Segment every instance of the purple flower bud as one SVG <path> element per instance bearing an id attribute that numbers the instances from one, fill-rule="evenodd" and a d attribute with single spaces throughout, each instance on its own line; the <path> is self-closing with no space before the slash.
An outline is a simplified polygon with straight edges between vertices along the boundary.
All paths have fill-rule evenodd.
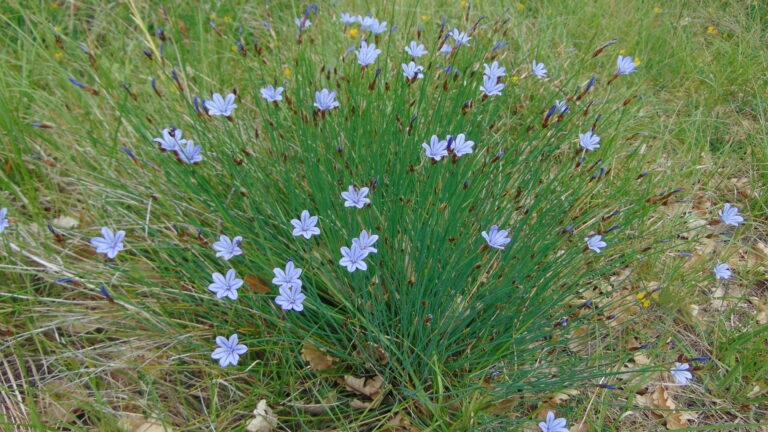
<path id="1" fill-rule="evenodd" d="M 130 157 L 132 158 L 130 159 L 136 160 L 136 158 L 134 154 L 133 154 L 131 150 L 126 147 L 121 147 L 126 154 Z"/>
<path id="2" fill-rule="evenodd" d="M 564 230 L 564 231 L 569 232 L 573 230 L 574 228 L 574 226 L 572 225 L 567 226 Z"/>
<path id="3" fill-rule="evenodd" d="M 586 307 L 591 307 L 593 304 L 593 300 L 587 300 L 584 304 L 583 306 Z"/>
<path id="4" fill-rule="evenodd" d="M 662 242 L 665 243 L 667 243 L 671 241 L 668 239 L 663 239 Z"/>
<path id="5" fill-rule="evenodd" d="M 589 82 L 588 82 L 587 86 L 584 91 L 585 93 L 589 91 L 595 83 L 596 81 L 596 76 L 593 75 Z"/>
<path id="6" fill-rule="evenodd" d="M 157 91 L 156 80 L 154 77 L 152 78 L 151 79 L 151 87 L 156 91 Z"/>
<path id="7" fill-rule="evenodd" d="M 600 384 L 599 387 L 605 389 L 613 390 L 617 390 L 617 387 L 611 385 L 605 384 Z"/>
<path id="8" fill-rule="evenodd" d="M 31 125 L 34 127 L 40 127 L 38 128 L 42 127 L 42 124 L 38 122 L 33 122 Z"/>
<path id="9" fill-rule="evenodd" d="M 73 280 L 68 278 L 58 278 L 54 281 L 57 283 L 73 283 Z"/>
<path id="10" fill-rule="evenodd" d="M 444 29 L 446 25 L 447 19 L 445 15 L 443 14 L 441 14 L 441 20 L 440 30 L 444 30 Z"/>
<path id="11" fill-rule="evenodd" d="M 200 102 L 199 98 L 195 95 L 193 97 L 194 106 L 196 111 L 199 113 L 201 112 L 200 106 Z"/>
<path id="12" fill-rule="evenodd" d="M 691 361 L 704 362 L 711 360 L 711 358 L 709 357 L 698 357 L 696 358 L 692 358 Z"/>
<path id="13" fill-rule="evenodd" d="M 217 28 L 216 27 L 215 23 L 213 21 L 209 21 L 209 26 L 213 29 Z"/>
<path id="14" fill-rule="evenodd" d="M 677 254 L 677 255 L 685 257 L 693 257 L 693 254 L 680 252 L 678 253 Z"/>
<path id="15" fill-rule="evenodd" d="M 381 73 L 381 69 L 382 68 L 378 67 L 375 72 L 375 76 L 374 79 L 377 79 L 378 77 Z"/>
<path id="16" fill-rule="evenodd" d="M 82 89 L 86 89 L 87 87 L 83 84 L 81 83 L 77 80 L 71 77 L 70 76 L 69 80 L 71 83 L 77 86 Z"/>
<path id="17" fill-rule="evenodd" d="M 145 56 L 151 59 L 152 57 L 152 55 L 150 51 L 146 49 L 144 49 L 143 52 Z"/>
<path id="18" fill-rule="evenodd" d="M 264 20 L 261 20 L 261 22 L 267 30 L 271 31 L 272 30 L 270 24 Z"/>
<path id="19" fill-rule="evenodd" d="M 612 314 L 607 317 L 610 319 L 614 319 L 618 316 L 616 314 Z"/>
<path id="20" fill-rule="evenodd" d="M 53 227 L 53 226 L 49 224 L 48 223 L 47 228 L 53 235 L 57 235 L 57 233 Z"/>
<path id="21" fill-rule="evenodd" d="M 505 48 L 507 44 L 506 41 L 502 40 L 498 42 L 497 42 L 492 49 L 491 52 L 495 52 L 496 50 Z"/>
<path id="22" fill-rule="evenodd" d="M 552 105 L 548 111 L 545 118 L 548 119 L 554 114 L 557 108 L 557 105 Z"/>
<path id="23" fill-rule="evenodd" d="M 88 53 L 89 53 L 89 51 L 87 47 L 83 44 L 80 44 L 79 47 L 83 52 Z"/>
<path id="24" fill-rule="evenodd" d="M 606 234 L 611 232 L 620 228 L 620 225 L 614 225 L 606 231 Z"/>
<path id="25" fill-rule="evenodd" d="M 394 32 L 398 27 L 398 25 L 393 25 L 390 30 L 389 32 L 390 34 Z"/>
<path id="26" fill-rule="evenodd" d="M 103 284 L 101 287 L 100 285 L 100 290 L 103 296 L 107 298 L 111 298 L 111 297 L 107 291 L 106 287 Z"/>

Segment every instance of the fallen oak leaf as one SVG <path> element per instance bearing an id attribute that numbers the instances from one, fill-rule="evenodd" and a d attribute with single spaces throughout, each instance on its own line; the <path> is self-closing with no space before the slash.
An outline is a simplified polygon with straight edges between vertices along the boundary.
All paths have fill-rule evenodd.
<path id="1" fill-rule="evenodd" d="M 351 376 L 344 376 L 344 384 L 347 389 L 356 393 L 370 397 L 372 399 L 379 395 L 382 386 L 384 382 L 383 378 L 377 375 L 377 376 L 368 379 Z"/>
<path id="2" fill-rule="evenodd" d="M 332 367 L 334 362 L 336 359 L 328 355 L 324 352 L 310 344 L 304 344 L 301 353 L 301 358 L 309 363 L 312 370 L 316 371 L 320 371 L 328 369 Z"/>
<path id="3" fill-rule="evenodd" d="M 277 419 L 268 405 L 266 400 L 262 399 L 258 403 L 256 408 L 253 412 L 254 417 L 246 427 L 246 432 L 271 432 L 272 429 L 277 426 Z"/>

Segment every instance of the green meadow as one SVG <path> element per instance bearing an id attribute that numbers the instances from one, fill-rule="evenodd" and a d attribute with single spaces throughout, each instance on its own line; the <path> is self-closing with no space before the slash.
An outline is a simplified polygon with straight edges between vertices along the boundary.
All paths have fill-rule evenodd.
<path id="1" fill-rule="evenodd" d="M 498 1 L 294 1 L 5 0 L 0 8 L 0 250 L 0 430 L 17 431 L 572 431 L 768 431 L 768 49 L 768 1 Z"/>

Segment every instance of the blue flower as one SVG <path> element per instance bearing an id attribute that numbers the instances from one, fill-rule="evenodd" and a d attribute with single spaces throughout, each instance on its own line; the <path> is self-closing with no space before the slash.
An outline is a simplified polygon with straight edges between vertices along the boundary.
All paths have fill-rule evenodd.
<path id="1" fill-rule="evenodd" d="M 440 48 L 439 53 L 443 55 L 449 55 L 453 50 L 453 46 L 448 44 L 445 44 Z"/>
<path id="2" fill-rule="evenodd" d="M 353 16 L 348 13 L 342 13 L 340 17 L 340 19 L 343 23 L 345 26 L 351 24 L 355 23 L 358 19 L 357 17 Z"/>
<path id="3" fill-rule="evenodd" d="M 358 58 L 358 62 L 361 66 L 365 67 L 369 65 L 374 63 L 377 57 L 381 52 L 381 50 L 376 48 L 376 45 L 372 43 L 369 45 L 366 41 L 362 41 L 360 49 L 356 50 L 355 52 Z"/>
<path id="4" fill-rule="evenodd" d="M 486 96 L 492 96 L 501 95 L 501 91 L 505 86 L 504 84 L 498 83 L 498 79 L 490 76 L 484 75 L 483 80 L 483 84 L 481 88 Z"/>
<path id="5" fill-rule="evenodd" d="M 199 162 L 203 160 L 201 153 L 201 146 L 197 145 L 197 147 L 192 140 L 185 140 L 185 146 L 177 148 L 176 150 L 180 160 L 185 163 L 189 164 L 193 164 Z"/>
<path id="6" fill-rule="evenodd" d="M 456 42 L 456 46 L 458 47 L 463 45 L 468 46 L 469 46 L 469 41 L 471 38 L 465 32 L 461 32 L 457 29 L 453 29 L 450 33 L 450 34 L 454 39 Z"/>
<path id="7" fill-rule="evenodd" d="M 296 24 L 300 31 L 304 29 L 309 27 L 311 25 L 311 21 L 307 18 L 303 18 L 294 18 L 294 23 Z"/>
<path id="8" fill-rule="evenodd" d="M 228 260 L 235 256 L 242 254 L 242 250 L 239 247 L 242 241 L 242 237 L 238 236 L 231 240 L 228 236 L 221 235 L 219 241 L 213 243 L 213 249 L 217 252 L 215 256 L 225 258 L 223 259 Z"/>
<path id="9" fill-rule="evenodd" d="M 624 75 L 629 74 L 635 72 L 637 65 L 634 60 L 632 56 L 625 56 L 619 55 L 617 59 L 617 75 Z"/>
<path id="10" fill-rule="evenodd" d="M 542 78 L 546 78 L 547 76 L 547 70 L 545 67 L 544 63 L 538 63 L 534 59 L 532 65 L 533 72 L 537 77 Z"/>
<path id="11" fill-rule="evenodd" d="M 602 240 L 602 235 L 596 235 L 592 237 L 585 238 L 588 248 L 600 254 L 602 248 L 607 247 L 607 243 Z"/>
<path id="12" fill-rule="evenodd" d="M 310 214 L 307 210 L 303 210 L 301 214 L 301 220 L 293 219 L 289 222 L 294 226 L 293 235 L 296 236 L 304 236 L 307 240 L 313 235 L 320 235 L 320 229 L 316 227 L 318 216 L 310 216 Z"/>
<path id="13" fill-rule="evenodd" d="M 540 422 L 538 425 L 542 432 L 569 432 L 566 427 L 567 421 L 565 418 L 556 418 L 553 412 L 549 411 L 546 418 L 546 422 Z"/>
<path id="14" fill-rule="evenodd" d="M 436 135 L 432 135 L 430 140 L 430 144 L 422 143 L 422 147 L 425 149 L 425 153 L 428 158 L 431 158 L 437 161 L 441 160 L 442 157 L 448 156 L 447 148 L 448 144 L 446 140 L 440 140 Z"/>
<path id="15" fill-rule="evenodd" d="M 345 199 L 344 207 L 350 207 L 363 208 L 367 204 L 371 202 L 366 196 L 369 191 L 369 187 L 364 187 L 358 190 L 353 186 L 349 186 L 348 191 L 341 193 L 342 198 Z"/>
<path id="16" fill-rule="evenodd" d="M 425 76 L 421 73 L 423 70 L 423 66 L 417 65 L 412 61 L 407 64 L 403 64 L 401 65 L 404 72 L 403 74 L 409 81 L 422 78 Z"/>
<path id="17" fill-rule="evenodd" d="M 90 244 L 96 247 L 96 253 L 104 253 L 108 258 L 113 259 L 120 251 L 124 249 L 124 245 L 122 242 L 125 236 L 125 232 L 121 230 L 114 234 L 111 229 L 104 227 L 101 230 L 102 237 L 95 237 L 90 240 Z"/>
<path id="18" fill-rule="evenodd" d="M 473 152 L 472 148 L 475 142 L 466 140 L 465 135 L 460 133 L 452 142 L 449 136 L 448 142 L 451 142 L 450 146 L 451 149 L 456 156 L 459 157 L 465 154 L 469 154 Z"/>
<path id="19" fill-rule="evenodd" d="M 675 367 L 670 370 L 670 372 L 673 376 L 677 384 L 682 385 L 687 385 L 689 381 L 693 379 L 693 376 L 691 372 L 689 372 L 690 366 L 688 363 L 684 363 L 676 362 Z"/>
<path id="20" fill-rule="evenodd" d="M 357 244 L 353 244 L 351 248 L 343 247 L 340 249 L 342 257 L 339 263 L 347 268 L 348 272 L 353 272 L 358 269 L 365 271 L 367 270 L 367 266 L 364 260 L 368 254 L 362 251 Z"/>
<path id="21" fill-rule="evenodd" d="M 413 58 L 418 58 L 424 55 L 428 54 L 428 52 L 425 48 L 423 44 L 419 44 L 414 40 L 410 42 L 410 45 L 405 47 L 405 51 Z"/>
<path id="22" fill-rule="evenodd" d="M 7 218 L 7 213 L 8 209 L 6 208 L 1 208 L 0 211 L 0 233 L 1 233 L 9 226 L 9 222 Z"/>
<path id="23" fill-rule="evenodd" d="M 237 291 L 243 284 L 243 280 L 236 277 L 236 272 L 233 268 L 227 271 L 226 276 L 225 276 L 217 272 L 212 274 L 213 283 L 208 286 L 208 289 L 217 295 L 217 298 L 227 297 L 232 300 L 236 300 L 238 296 Z"/>
<path id="24" fill-rule="evenodd" d="M 380 23 L 378 19 L 366 16 L 366 17 L 361 19 L 361 26 L 364 30 L 369 31 L 375 35 L 377 35 L 385 31 L 386 31 L 387 23 L 386 21 Z"/>
<path id="25" fill-rule="evenodd" d="M 556 110 L 559 114 L 562 114 L 568 111 L 570 107 L 567 105 L 565 101 L 556 100 L 555 104 Z"/>
<path id="26" fill-rule="evenodd" d="M 727 263 L 718 263 L 713 270 L 713 274 L 714 273 L 717 279 L 729 279 L 732 274 L 730 267 Z"/>
<path id="27" fill-rule="evenodd" d="M 279 289 L 279 295 L 275 298 L 275 302 L 284 310 L 294 310 L 300 313 L 304 308 L 302 303 L 307 297 L 301 292 L 301 288 L 294 286 L 281 286 Z"/>
<path id="28" fill-rule="evenodd" d="M 284 87 L 279 87 L 275 88 L 275 87 L 271 85 L 266 85 L 268 86 L 260 89 L 261 97 L 265 99 L 269 102 L 274 102 L 279 101 L 283 99 L 281 94 L 284 90 Z"/>
<path id="29" fill-rule="evenodd" d="M 486 64 L 484 64 L 484 75 L 496 79 L 500 77 L 505 75 L 506 70 L 505 67 L 500 67 L 497 61 L 494 61 L 490 67 Z"/>
<path id="30" fill-rule="evenodd" d="M 237 334 L 232 334 L 229 339 L 222 336 L 216 336 L 216 344 L 219 346 L 213 352 L 211 356 L 214 360 L 218 360 L 221 367 L 225 367 L 229 365 L 235 366 L 238 362 L 240 356 L 244 354 L 247 350 L 246 346 L 238 343 L 238 338 Z"/>
<path id="31" fill-rule="evenodd" d="M 600 140 L 600 137 L 594 133 L 590 130 L 583 134 L 579 134 L 580 142 L 580 146 L 586 150 L 593 151 L 601 146 L 597 144 Z"/>
<path id="32" fill-rule="evenodd" d="M 483 231 L 481 234 L 483 238 L 487 241 L 488 245 L 492 247 L 497 249 L 504 250 L 506 245 L 511 242 L 511 238 L 509 238 L 509 232 L 506 230 L 499 230 L 499 227 L 496 225 L 492 225 L 488 232 Z"/>
<path id="33" fill-rule="evenodd" d="M 302 272 L 302 269 L 296 267 L 292 260 L 289 260 L 286 265 L 285 269 L 276 268 L 272 269 L 275 276 L 272 280 L 272 283 L 281 287 L 292 287 L 301 288 L 302 282 L 299 278 Z"/>
<path id="34" fill-rule="evenodd" d="M 745 220 L 742 216 L 738 215 L 739 209 L 736 207 L 732 207 L 730 203 L 726 203 L 723 209 L 719 213 L 722 222 L 728 225 L 737 226 Z"/>
<path id="35" fill-rule="evenodd" d="M 334 108 L 339 107 L 339 103 L 335 100 L 336 94 L 335 90 L 332 92 L 326 89 L 322 89 L 321 91 L 315 93 L 315 101 L 314 106 L 323 111 L 329 110 Z"/>
<path id="36" fill-rule="evenodd" d="M 183 145 L 188 141 L 182 139 L 182 131 L 178 129 L 167 128 L 162 131 L 162 138 L 156 138 L 152 140 L 159 144 L 162 149 L 170 151 L 175 151 Z"/>
<path id="37" fill-rule="evenodd" d="M 359 250 L 363 253 L 368 254 L 373 253 L 377 253 L 377 249 L 372 247 L 375 243 L 378 240 L 379 236 L 374 234 L 373 235 L 369 234 L 365 229 L 360 233 L 359 237 L 352 240 L 352 244 L 358 246 Z"/>
<path id="38" fill-rule="evenodd" d="M 212 96 L 213 101 L 204 101 L 203 105 L 207 110 L 209 115 L 214 116 L 230 116 L 232 112 L 237 106 L 234 102 L 235 100 L 235 95 L 231 93 L 227 95 L 225 100 L 219 93 L 214 93 Z"/>

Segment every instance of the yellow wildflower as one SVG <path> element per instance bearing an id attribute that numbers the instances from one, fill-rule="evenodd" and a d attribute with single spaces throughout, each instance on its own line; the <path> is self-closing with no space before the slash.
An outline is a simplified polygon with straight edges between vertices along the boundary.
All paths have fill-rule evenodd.
<path id="1" fill-rule="evenodd" d="M 56 52 L 54 55 L 54 57 L 57 59 L 59 59 L 64 55 L 60 52 Z"/>
<path id="2" fill-rule="evenodd" d="M 663 10 L 659 7 L 654 7 L 653 10 L 654 13 L 659 13 Z"/>
<path id="3" fill-rule="evenodd" d="M 59 5 L 57 3 L 53 2 L 51 2 L 50 5 L 50 7 L 54 9 L 58 8 Z"/>
<path id="4" fill-rule="evenodd" d="M 225 22 L 232 22 L 232 17 L 228 15 L 223 18 Z"/>
<path id="5" fill-rule="evenodd" d="M 352 28 L 348 30 L 348 33 L 349 37 L 354 38 L 358 36 L 358 29 L 354 28 Z"/>
<path id="6" fill-rule="evenodd" d="M 625 49 L 621 49 L 620 51 L 619 49 L 619 54 L 623 55 L 626 52 Z"/>
<path id="7" fill-rule="evenodd" d="M 718 30 L 713 26 L 709 26 L 707 30 L 707 33 L 712 34 L 717 34 L 718 32 Z"/>
<path id="8" fill-rule="evenodd" d="M 292 74 L 292 70 L 290 68 L 286 67 L 283 69 L 283 73 L 285 77 L 290 77 Z"/>
<path id="9" fill-rule="evenodd" d="M 638 67 L 641 63 L 641 61 L 637 56 L 636 58 L 635 56 L 634 61 Z"/>
<path id="10" fill-rule="evenodd" d="M 430 19 L 430 16 L 428 15 L 422 15 L 421 18 L 422 21 L 426 21 Z"/>
<path id="11" fill-rule="evenodd" d="M 231 48 L 233 52 L 237 52 L 239 48 L 237 45 L 232 45 Z"/>
<path id="12" fill-rule="evenodd" d="M 522 3 L 520 1 L 517 5 L 517 8 L 522 11 L 523 10 L 525 9 L 525 5 Z"/>
<path id="13" fill-rule="evenodd" d="M 55 32 L 60 32 L 60 27 L 58 26 L 54 26 L 53 28 Z"/>
<path id="14" fill-rule="evenodd" d="M 468 7 L 468 2 L 465 0 L 461 0 L 460 4 L 459 5 L 461 9 L 464 9 Z"/>
<path id="15" fill-rule="evenodd" d="M 512 76 L 508 79 L 513 83 L 515 83 L 519 81 L 519 76 Z"/>

